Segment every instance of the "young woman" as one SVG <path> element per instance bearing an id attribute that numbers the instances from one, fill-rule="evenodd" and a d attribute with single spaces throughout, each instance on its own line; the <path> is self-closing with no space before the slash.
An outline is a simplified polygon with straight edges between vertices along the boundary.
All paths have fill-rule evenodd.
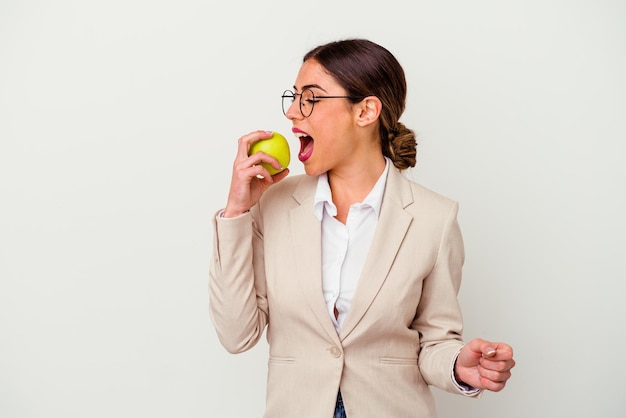
<path id="1" fill-rule="evenodd" d="M 281 169 L 277 159 L 261 152 L 248 156 L 249 145 L 272 135 L 265 131 L 252 132 L 239 139 L 227 204 L 214 218 L 214 255 L 210 276 L 210 313 L 221 342 L 229 352 L 238 353 L 254 347 L 266 328 L 270 351 L 265 417 L 435 417 L 435 408 L 429 385 L 468 396 L 478 396 L 482 390 L 503 390 L 514 362 L 510 345 L 477 339 L 465 344 L 462 340 L 462 317 L 457 299 L 464 256 L 463 243 L 457 220 L 458 204 L 407 179 L 400 171 L 415 165 L 416 145 L 414 133 L 398 121 L 405 108 L 406 84 L 403 68 L 388 50 L 368 40 L 352 39 L 323 44 L 306 54 L 292 90 L 283 93 L 283 109 L 301 143 L 299 157 L 307 174 L 288 177 L 288 168 L 272 177 L 260 162 Z"/>

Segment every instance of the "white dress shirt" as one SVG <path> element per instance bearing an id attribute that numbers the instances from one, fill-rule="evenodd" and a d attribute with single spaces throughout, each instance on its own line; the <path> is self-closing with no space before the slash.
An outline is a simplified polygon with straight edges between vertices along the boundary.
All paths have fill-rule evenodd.
<path id="1" fill-rule="evenodd" d="M 336 219 L 337 208 L 332 200 L 332 196 L 326 172 L 319 176 L 314 202 L 314 211 L 322 226 L 322 283 L 323 293 L 329 313 L 338 333 L 348 312 L 375 232 L 385 187 L 390 162 L 386 157 L 386 167 L 371 191 L 361 203 L 351 204 L 345 225 Z M 335 307 L 339 315 L 335 319 Z"/>

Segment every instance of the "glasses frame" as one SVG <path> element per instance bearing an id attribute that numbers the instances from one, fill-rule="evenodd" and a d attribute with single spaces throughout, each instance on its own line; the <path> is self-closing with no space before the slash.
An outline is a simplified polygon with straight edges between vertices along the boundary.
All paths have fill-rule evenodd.
<path id="1" fill-rule="evenodd" d="M 341 95 L 343 96 L 329 95 L 316 95 L 313 90 L 307 88 L 300 93 L 296 93 L 289 89 L 285 90 L 281 96 L 282 100 L 282 110 L 284 115 L 287 116 L 287 112 L 288 110 L 296 99 L 296 96 L 299 96 L 299 108 L 301 115 L 305 118 L 310 117 L 313 112 L 317 99 L 326 99 L 343 98 L 352 100 L 357 101 L 361 99 L 360 97 Z M 311 105 L 311 109 L 307 116 L 303 110 L 302 97 L 307 90 L 311 93 L 312 97 L 310 104 Z M 291 98 L 291 103 L 285 108 L 285 98 Z"/>

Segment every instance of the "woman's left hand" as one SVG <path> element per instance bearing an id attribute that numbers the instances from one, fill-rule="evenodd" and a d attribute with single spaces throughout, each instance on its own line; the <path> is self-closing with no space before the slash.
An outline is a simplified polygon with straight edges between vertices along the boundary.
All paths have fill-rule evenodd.
<path id="1" fill-rule="evenodd" d="M 456 379 L 460 383 L 464 383 L 478 389 L 484 389 L 497 392 L 501 390 L 505 387 L 507 381 L 511 376 L 511 370 L 515 365 L 513 358 L 513 351 L 511 347 L 504 343 L 495 343 L 479 339 L 474 339 L 468 343 L 462 348 L 456 361 L 454 370 Z"/>

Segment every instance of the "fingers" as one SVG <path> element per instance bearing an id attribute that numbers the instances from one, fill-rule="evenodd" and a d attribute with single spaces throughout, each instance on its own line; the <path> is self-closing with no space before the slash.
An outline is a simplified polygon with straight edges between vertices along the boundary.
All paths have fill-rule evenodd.
<path id="1" fill-rule="evenodd" d="M 511 369 L 515 363 L 511 360 L 510 362 L 500 361 L 497 362 L 481 360 L 481 363 L 477 369 L 480 376 L 481 383 L 485 386 L 485 388 L 493 391 L 497 391 L 501 390 L 505 387 L 506 383 L 511 376 Z"/>
<path id="2" fill-rule="evenodd" d="M 276 182 L 280 181 L 281 180 L 286 177 L 289 173 L 289 169 L 287 168 L 284 169 L 284 170 L 272 176 L 273 181 Z"/>
<path id="3" fill-rule="evenodd" d="M 498 348 L 493 346 L 495 345 L 487 341 L 477 338 L 475 338 L 465 345 L 469 350 L 475 354 L 485 355 L 489 356 L 494 355 L 497 349 Z"/>
<path id="4" fill-rule="evenodd" d="M 267 178 L 271 178 L 271 174 L 266 170 L 261 170 L 256 167 L 263 163 L 273 167 L 276 171 L 282 168 L 278 160 L 274 157 L 263 152 L 259 151 L 249 155 L 250 148 L 252 144 L 260 140 L 269 138 L 273 135 L 272 131 L 257 130 L 239 138 L 238 145 L 237 157 L 234 164 L 234 169 L 242 174 L 242 179 L 254 177 Z"/>
<path id="5" fill-rule="evenodd" d="M 486 358 L 494 360 L 504 360 L 513 358 L 513 350 L 507 343 L 497 343 L 479 339 L 474 339 L 467 344 L 468 349 L 477 355 L 479 354 L 482 358 Z"/>
<path id="6" fill-rule="evenodd" d="M 497 352 L 497 347 L 493 347 L 489 346 L 482 350 L 481 351 L 482 356 L 486 358 L 490 358 L 495 356 Z"/>
<path id="7" fill-rule="evenodd" d="M 271 137 L 273 133 L 272 131 L 259 130 L 246 134 L 239 138 L 238 145 L 238 150 L 237 159 L 244 159 L 248 157 L 248 152 L 251 144 L 262 139 L 266 139 Z"/>
<path id="8" fill-rule="evenodd" d="M 234 176 L 233 180 L 237 180 L 239 182 L 247 185 L 257 180 L 261 180 L 265 183 L 272 183 L 274 182 L 273 178 L 265 166 L 261 162 L 258 155 L 253 156 L 235 165 L 233 174 Z"/>
<path id="9" fill-rule="evenodd" d="M 505 388 L 506 383 L 511 376 L 511 369 L 515 366 L 515 362 L 512 357 L 512 351 L 511 347 L 505 344 L 499 343 L 492 348 L 495 350 L 490 350 L 490 347 L 483 351 L 483 356 L 479 361 L 478 372 L 481 378 L 481 383 L 489 390 L 497 392 Z"/>
<path id="10" fill-rule="evenodd" d="M 507 361 L 513 359 L 513 349 L 509 345 L 502 343 L 493 344 L 493 350 L 491 350 L 491 346 L 488 346 L 483 352 L 483 358 L 484 358 L 496 361 Z"/>
<path id="11" fill-rule="evenodd" d="M 502 390 L 511 376 L 511 370 L 515 365 L 513 358 L 513 350 L 508 344 L 502 343 L 497 343 L 479 339 L 475 339 L 466 344 L 459 356 L 458 360 L 460 368 L 457 372 L 462 379 L 465 377 L 472 380 L 471 376 L 474 375 L 477 380 L 470 383 L 476 387 L 496 392 Z"/>
<path id="12" fill-rule="evenodd" d="M 274 132 L 258 130 L 239 137 L 237 154 L 234 162 L 228 199 L 223 216 L 228 217 L 237 216 L 247 211 L 256 204 L 263 193 L 274 183 L 283 179 L 290 172 L 286 169 L 276 175 L 272 176 L 264 164 L 268 164 L 277 170 L 281 168 L 277 159 L 262 152 L 257 152 L 249 156 L 248 154 L 251 144 L 262 139 L 270 138 Z"/>
<path id="13" fill-rule="evenodd" d="M 478 369 L 480 375 L 488 378 L 494 381 L 500 381 L 505 380 L 509 378 L 511 374 L 511 369 L 515 366 L 515 362 L 513 360 L 503 361 L 493 361 L 481 359 Z"/>
<path id="14" fill-rule="evenodd" d="M 486 377 L 481 376 L 480 381 L 482 385 L 482 388 L 490 391 L 497 392 L 498 392 L 504 389 L 506 385 L 508 378 L 505 379 L 501 381 L 497 380 L 492 380 Z"/>
<path id="15" fill-rule="evenodd" d="M 509 345 L 502 343 L 488 343 L 482 350 L 482 356 L 479 360 L 479 368 L 486 371 L 506 374 L 515 366 L 515 362 L 513 359 L 513 350 Z M 491 380 L 498 380 L 497 378 Z"/>

